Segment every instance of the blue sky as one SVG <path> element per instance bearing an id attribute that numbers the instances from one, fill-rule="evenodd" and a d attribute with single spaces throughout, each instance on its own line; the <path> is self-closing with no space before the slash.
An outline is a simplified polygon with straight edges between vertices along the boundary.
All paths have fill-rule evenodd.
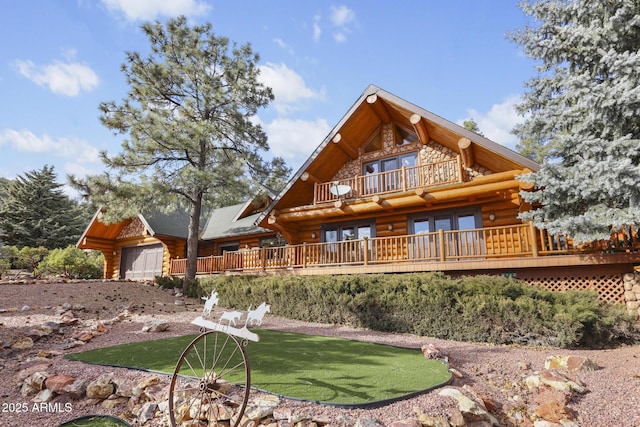
<path id="1" fill-rule="evenodd" d="M 79 176 L 101 173 L 104 168 L 98 157 L 98 151 L 120 152 L 120 140 L 98 122 L 98 106 L 101 101 L 122 100 L 128 89 L 120 68 L 126 51 L 148 52 L 149 43 L 139 28 L 142 23 L 156 19 L 164 22 L 169 17 L 186 14 L 191 24 L 210 22 L 215 33 L 242 44 L 249 42 L 259 55 L 263 82 L 273 89 L 276 99 L 257 115 L 268 135 L 272 154 L 283 157 L 295 171 L 371 83 L 455 123 L 473 117 L 486 137 L 513 149 L 517 141 L 510 131 L 520 119 L 512 108 L 524 90 L 524 83 L 534 75 L 534 64 L 506 34 L 523 27 L 527 20 L 514 0 L 404 0 L 388 1 L 252 0 L 34 0 L 8 2 L 0 15 L 0 95 L 0 176 L 10 178 L 53 164 L 61 184 L 69 173 Z"/>

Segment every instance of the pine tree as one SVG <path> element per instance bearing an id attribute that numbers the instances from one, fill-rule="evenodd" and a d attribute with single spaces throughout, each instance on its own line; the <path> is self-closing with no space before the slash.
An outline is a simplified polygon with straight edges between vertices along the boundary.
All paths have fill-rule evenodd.
<path id="1" fill-rule="evenodd" d="M 105 208 L 104 221 L 118 221 L 154 207 L 169 210 L 181 207 L 191 213 L 188 231 L 186 281 L 195 277 L 199 228 L 202 213 L 207 206 L 222 206 L 246 200 L 247 195 L 256 191 L 257 182 L 265 182 L 272 168 L 287 175 L 288 171 L 276 157 L 270 164 L 263 161 L 260 153 L 268 150 L 266 134 L 252 119 L 259 108 L 266 107 L 273 98 L 272 91 L 258 82 L 258 57 L 248 44 L 240 46 L 212 33 L 210 24 L 190 27 L 184 17 L 167 20 L 165 29 L 159 22 L 143 24 L 142 29 L 151 44 L 151 52 L 146 59 L 136 52 L 128 52 L 122 69 L 130 87 L 128 95 L 121 103 L 105 102 L 100 105 L 102 124 L 117 133 L 130 136 L 123 142 L 121 154 L 111 156 L 104 152 L 101 157 L 109 170 L 106 174 L 81 180 L 71 177 L 72 185 L 86 192 L 94 203 Z"/>
<path id="2" fill-rule="evenodd" d="M 70 244 L 75 244 L 83 231 L 87 218 L 80 206 L 63 193 L 61 184 L 56 182 L 57 177 L 54 171 L 54 167 L 45 165 L 41 170 L 28 172 L 14 180 L 5 181 L 3 190 L 5 194 L 0 209 L 0 239 L 5 244 L 20 247 L 28 246 L 36 248 L 41 246 L 50 249 L 65 247 Z"/>
<path id="3" fill-rule="evenodd" d="M 519 110 L 527 115 L 526 122 L 515 129 L 532 157 L 544 158 L 545 162 L 539 172 L 522 176 L 523 180 L 534 183 L 537 191 L 523 193 L 524 198 L 538 208 L 521 216 L 532 220 L 539 227 L 548 229 L 553 233 L 566 233 L 580 243 L 609 238 L 612 232 L 632 226 L 640 227 L 640 3 L 636 0 L 614 0 L 603 2 L 584 0 L 546 0 L 532 2 L 524 1 L 519 7 L 537 23 L 512 34 L 512 38 L 524 48 L 525 52 L 539 63 L 537 76 L 526 83 L 527 91 Z"/>

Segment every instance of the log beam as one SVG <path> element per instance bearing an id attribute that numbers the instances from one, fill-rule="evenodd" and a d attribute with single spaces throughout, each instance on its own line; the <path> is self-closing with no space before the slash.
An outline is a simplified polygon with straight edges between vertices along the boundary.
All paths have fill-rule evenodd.
<path id="1" fill-rule="evenodd" d="M 473 151 L 473 144 L 471 140 L 463 137 L 459 139 L 458 144 L 464 167 L 468 168 L 472 168 L 475 161 Z"/>
<path id="2" fill-rule="evenodd" d="M 389 113 L 382 103 L 383 102 L 377 102 L 378 98 L 377 94 L 372 94 L 366 98 L 366 100 L 380 120 L 384 123 L 387 124 L 391 122 L 391 117 Z"/>
<path id="3" fill-rule="evenodd" d="M 410 123 L 412 124 L 420 142 L 425 146 L 431 139 L 425 124 L 422 118 L 419 114 L 413 114 L 410 118 Z"/>
<path id="4" fill-rule="evenodd" d="M 300 176 L 300 180 L 304 182 L 319 183 L 323 182 L 322 181 L 307 171 L 306 171 Z"/>
<path id="5" fill-rule="evenodd" d="M 354 160 L 358 159 L 358 153 L 354 150 L 351 147 L 347 146 L 340 133 L 337 133 L 332 140 L 332 142 L 338 146 L 342 151 Z"/>

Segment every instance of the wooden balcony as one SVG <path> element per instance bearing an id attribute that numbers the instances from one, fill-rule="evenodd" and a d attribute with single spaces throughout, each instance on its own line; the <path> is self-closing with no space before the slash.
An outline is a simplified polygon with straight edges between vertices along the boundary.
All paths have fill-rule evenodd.
<path id="1" fill-rule="evenodd" d="M 564 235 L 551 235 L 544 230 L 539 230 L 528 224 L 520 225 L 427 233 L 393 237 L 373 238 L 327 243 L 309 243 L 279 247 L 259 248 L 224 253 L 220 256 L 200 257 L 197 261 L 197 275 L 207 275 L 231 272 L 253 273 L 265 271 L 306 271 L 315 270 L 317 274 L 334 274 L 347 268 L 365 272 L 388 271 L 373 267 L 410 265 L 411 269 L 399 268 L 390 271 L 424 271 L 450 269 L 469 269 L 468 265 L 473 265 L 475 269 L 524 266 L 533 266 L 532 260 L 548 260 L 553 256 L 554 265 L 563 265 L 559 256 L 584 255 L 615 253 L 628 253 L 640 250 L 640 242 L 636 233 L 632 230 L 628 233 L 618 233 L 609 240 L 585 246 L 577 246 Z M 172 259 L 171 274 L 179 276 L 185 273 L 187 259 Z M 552 265 L 542 262 L 537 266 Z"/>
<path id="2" fill-rule="evenodd" d="M 405 191 L 420 188 L 429 188 L 453 183 L 462 182 L 462 173 L 461 160 L 459 156 L 454 159 L 411 167 L 404 167 L 400 169 L 350 178 L 348 179 L 322 183 L 316 183 L 314 187 L 314 204 L 333 202 L 340 199 L 346 200 Z"/>

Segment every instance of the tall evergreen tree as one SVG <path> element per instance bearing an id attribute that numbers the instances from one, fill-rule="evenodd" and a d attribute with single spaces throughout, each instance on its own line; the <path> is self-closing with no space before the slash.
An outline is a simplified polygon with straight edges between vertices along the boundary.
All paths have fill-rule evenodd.
<path id="1" fill-rule="evenodd" d="M 131 89 L 121 103 L 105 102 L 100 105 L 102 124 L 117 133 L 130 136 L 122 143 L 122 153 L 112 156 L 103 151 L 102 158 L 108 169 L 107 173 L 81 180 L 71 177 L 72 185 L 87 192 L 94 203 L 106 208 L 104 221 L 117 221 L 153 207 L 171 209 L 181 207 L 191 212 L 188 233 L 186 279 L 195 278 L 200 219 L 205 206 L 223 206 L 243 200 L 256 189 L 256 182 L 266 182 L 272 168 L 286 175 L 289 171 L 277 157 L 271 164 L 262 160 L 260 153 L 268 149 L 266 134 L 252 119 L 259 108 L 266 107 L 273 98 L 272 91 L 258 82 L 258 57 L 248 44 L 240 46 L 212 33 L 210 24 L 190 27 L 184 17 L 168 20 L 165 28 L 159 22 L 143 24 L 142 29 L 149 39 L 152 52 L 144 59 L 138 52 L 128 52 L 122 70 Z"/>
<path id="2" fill-rule="evenodd" d="M 3 190 L 5 194 L 0 205 L 0 240 L 7 245 L 38 247 L 42 246 L 48 249 L 60 248 L 76 243 L 86 225 L 87 218 L 81 206 L 76 203 L 63 193 L 61 184 L 57 183 L 53 166 L 44 166 L 41 170 L 28 172 L 14 180 L 5 181 Z"/>
<path id="3" fill-rule="evenodd" d="M 555 233 L 567 233 L 580 243 L 609 238 L 612 232 L 634 225 L 638 231 L 640 224 L 640 3 L 636 0 L 613 0 L 604 2 L 585 0 L 539 0 L 521 2 L 520 7 L 536 23 L 512 34 L 512 38 L 523 47 L 525 52 L 539 62 L 537 75 L 526 83 L 527 91 L 519 110 L 527 115 L 526 121 L 514 130 L 526 144 L 530 155 L 545 158 L 541 171 L 523 176 L 523 180 L 534 183 L 538 191 L 522 193 L 524 198 L 538 208 L 521 216 L 532 220 L 539 227 L 546 228 Z"/>
<path id="4" fill-rule="evenodd" d="M 475 121 L 475 120 L 471 118 L 469 119 L 464 121 L 463 123 L 463 127 L 467 130 L 468 130 L 477 134 L 477 135 L 484 136 L 484 135 L 480 130 L 478 125 Z"/>

